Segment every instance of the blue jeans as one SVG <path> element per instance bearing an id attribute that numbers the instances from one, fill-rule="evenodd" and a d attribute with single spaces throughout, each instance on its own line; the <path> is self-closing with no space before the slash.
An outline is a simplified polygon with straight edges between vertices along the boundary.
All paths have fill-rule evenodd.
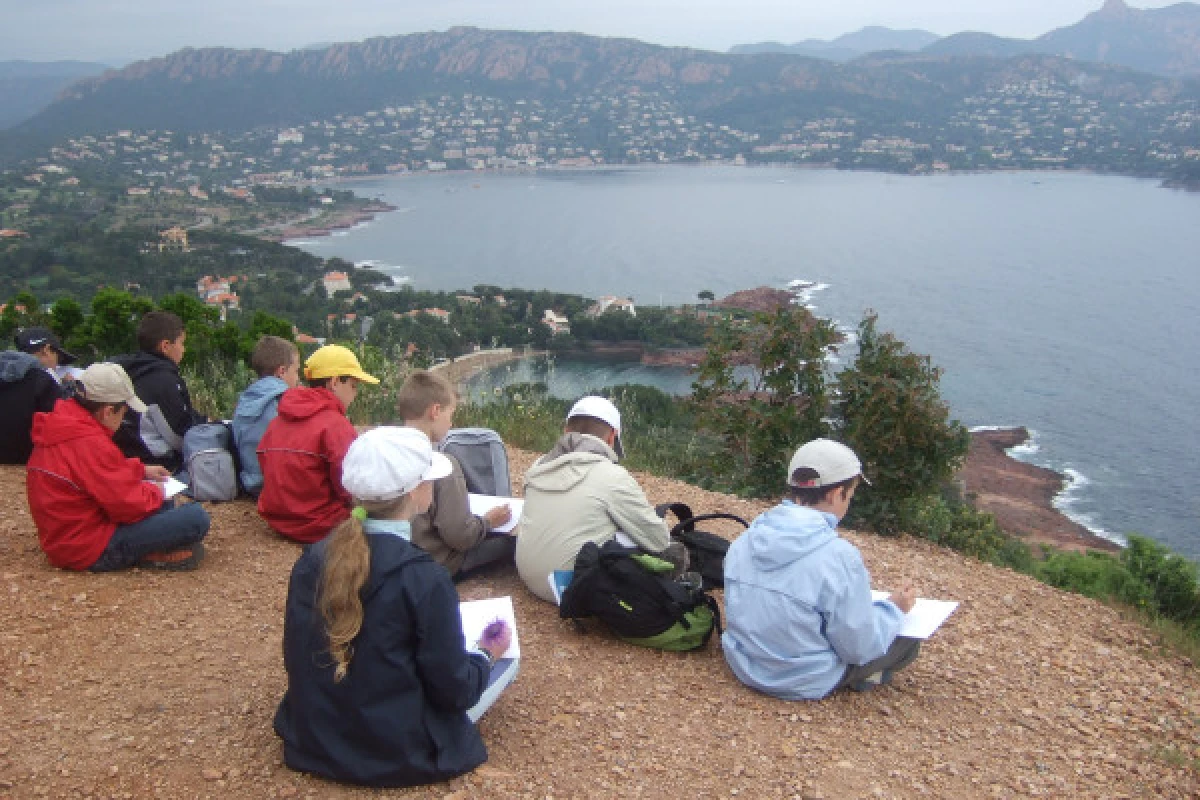
<path id="1" fill-rule="evenodd" d="M 133 566 L 149 554 L 179 550 L 202 540 L 210 528 L 210 517 L 201 504 L 191 503 L 175 507 L 173 500 L 165 500 L 160 510 L 138 522 L 117 527 L 101 556 L 88 570 L 95 572 L 105 572 L 123 569 Z"/>

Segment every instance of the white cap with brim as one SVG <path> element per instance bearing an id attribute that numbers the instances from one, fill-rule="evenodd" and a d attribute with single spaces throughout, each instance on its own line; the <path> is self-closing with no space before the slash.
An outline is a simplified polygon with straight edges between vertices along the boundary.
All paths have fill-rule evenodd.
<path id="1" fill-rule="evenodd" d="M 80 392 L 85 400 L 101 403 L 124 403 L 134 412 L 145 413 L 147 408 L 137 395 L 126 371 L 118 364 L 106 362 L 93 364 L 85 369 L 77 379 L 76 383 L 82 387 Z"/>
<path id="2" fill-rule="evenodd" d="M 384 502 L 398 498 L 416 489 L 421 483 L 447 477 L 453 470 L 451 463 L 445 456 L 434 451 L 427 435 L 413 428 L 401 427 L 379 427 L 363 433 L 351 445 L 342 461 L 342 483 L 345 490 L 357 500 L 369 502 Z"/>
<path id="3" fill-rule="evenodd" d="M 826 439 L 816 439 L 805 444 L 796 450 L 789 465 L 786 480 L 789 485 L 798 488 L 822 488 L 843 482 L 857 476 L 862 476 L 862 465 L 853 450 L 841 443 Z M 817 472 L 817 478 L 804 482 L 793 481 L 792 477 L 797 469 L 806 468 Z M 864 475 L 863 480 L 869 484 Z"/>
<path id="4" fill-rule="evenodd" d="M 567 420 L 579 416 L 585 416 L 598 419 L 613 429 L 616 435 L 613 449 L 620 458 L 624 456 L 621 440 L 621 416 L 619 411 L 613 403 L 606 398 L 598 396 L 585 396 L 575 403 L 568 413 Z"/>

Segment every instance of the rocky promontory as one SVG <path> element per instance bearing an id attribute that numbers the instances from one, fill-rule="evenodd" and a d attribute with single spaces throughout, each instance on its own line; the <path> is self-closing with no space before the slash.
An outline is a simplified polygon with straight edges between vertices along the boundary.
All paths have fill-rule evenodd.
<path id="1" fill-rule="evenodd" d="M 1055 471 L 1020 461 L 1010 456 L 1006 451 L 1027 441 L 1030 433 L 1023 427 L 1007 429 L 976 431 L 971 434 L 971 441 L 966 463 L 961 474 L 969 500 L 976 509 L 993 514 L 1002 529 L 1032 544 L 1042 543 L 1069 550 L 1100 550 L 1110 552 L 1120 550 L 1118 545 L 1093 533 L 1083 526 L 1071 520 L 1054 507 L 1054 498 L 1064 489 L 1066 478 Z"/>

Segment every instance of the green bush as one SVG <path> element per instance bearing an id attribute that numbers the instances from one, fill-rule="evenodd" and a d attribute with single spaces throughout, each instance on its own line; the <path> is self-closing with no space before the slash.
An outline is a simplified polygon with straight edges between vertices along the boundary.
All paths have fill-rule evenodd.
<path id="1" fill-rule="evenodd" d="M 1055 587 L 1103 600 L 1115 600 L 1145 611 L 1152 610 L 1152 593 L 1146 585 L 1136 577 L 1116 558 L 1109 554 L 1090 551 L 1086 553 L 1055 551 L 1043 561 L 1036 564 L 1034 574 L 1038 579 Z"/>
<path id="2" fill-rule="evenodd" d="M 907 521 L 907 532 L 978 559 L 1031 574 L 1034 567 L 1034 556 L 1027 545 L 1002 531 L 991 514 L 980 512 L 963 503 L 937 496 L 912 499 L 906 502 L 901 514 Z"/>
<path id="3" fill-rule="evenodd" d="M 815 317 L 803 308 L 785 307 L 772 314 L 756 313 L 748 324 L 725 320 L 712 333 L 694 385 L 693 408 L 698 427 L 721 440 L 725 447 L 706 465 L 713 476 L 723 478 L 735 490 L 757 496 L 777 496 L 784 484 L 784 475 L 791 452 L 802 442 L 827 434 L 828 403 L 825 358 L 839 338 L 833 323 Z"/>
<path id="4" fill-rule="evenodd" d="M 960 467 L 969 446 L 969 434 L 961 424 L 949 418 L 949 410 L 939 392 L 940 370 L 932 366 L 929 357 L 913 353 L 892 334 L 877 331 L 875 314 L 868 314 L 859 326 L 858 354 L 852 365 L 842 371 L 837 378 L 840 437 L 857 452 L 872 483 L 857 494 L 848 520 L 887 534 L 912 529 L 918 522 L 910 514 L 924 508 L 923 500 L 938 495 Z"/>
<path id="5" fill-rule="evenodd" d="M 1157 612 L 1178 621 L 1196 623 L 1200 617 L 1200 594 L 1198 594 L 1196 565 L 1183 557 L 1170 552 L 1167 548 L 1142 536 L 1130 535 L 1127 547 L 1120 553 L 1120 561 L 1134 579 L 1144 586 L 1149 595 L 1149 602 Z"/>

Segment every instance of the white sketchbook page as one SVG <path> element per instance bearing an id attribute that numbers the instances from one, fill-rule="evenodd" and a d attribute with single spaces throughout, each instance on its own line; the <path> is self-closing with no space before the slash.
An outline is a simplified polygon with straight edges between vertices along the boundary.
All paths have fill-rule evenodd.
<path id="1" fill-rule="evenodd" d="M 958 607 L 958 602 L 934 600 L 918 597 L 911 611 L 905 615 L 903 625 L 898 635 L 923 640 L 930 637 Z M 890 593 L 872 589 L 873 600 L 886 600 Z"/>
<path id="2" fill-rule="evenodd" d="M 161 484 L 164 492 L 164 497 L 169 499 L 177 495 L 187 489 L 188 485 L 172 477 L 170 477 Z"/>
<path id="3" fill-rule="evenodd" d="M 523 498 L 501 497 L 468 493 L 469 509 L 471 513 L 477 516 L 482 516 L 494 507 L 508 505 L 511 512 L 511 519 L 503 525 L 492 529 L 489 533 L 508 533 L 513 531 L 518 523 L 523 509 Z"/>
<path id="4" fill-rule="evenodd" d="M 510 596 L 494 598 L 460 603 L 460 613 L 465 641 L 468 648 L 475 647 L 486 626 L 498 618 L 507 621 L 512 632 L 510 647 L 498 658 L 519 658 L 520 652 L 515 616 Z"/>

